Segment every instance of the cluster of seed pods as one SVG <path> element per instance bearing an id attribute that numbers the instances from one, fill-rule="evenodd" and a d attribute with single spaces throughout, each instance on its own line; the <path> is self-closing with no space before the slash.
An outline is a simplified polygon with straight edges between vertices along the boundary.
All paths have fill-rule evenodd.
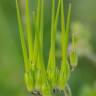
<path id="1" fill-rule="evenodd" d="M 72 1 L 70 0 L 68 4 L 67 20 L 65 20 L 64 3 L 65 0 L 58 0 L 57 8 L 55 8 L 55 0 L 51 0 L 52 9 L 51 20 L 51 39 L 49 55 L 48 60 L 47 68 L 46 69 L 44 60 L 43 51 L 43 40 L 44 34 L 43 36 L 44 30 L 44 6 L 45 8 L 44 3 L 47 0 L 37 0 L 37 8 L 35 13 L 34 11 L 34 16 L 33 16 L 35 20 L 34 21 L 36 22 L 31 22 L 35 24 L 31 27 L 30 15 L 29 8 L 29 0 L 25 0 L 25 23 L 26 29 L 25 31 L 27 36 L 25 38 L 24 34 L 24 30 L 23 27 L 21 14 L 20 11 L 20 7 L 18 3 L 18 0 L 16 0 L 16 4 L 18 23 L 20 36 L 22 49 L 23 53 L 24 62 L 25 66 L 25 74 L 24 72 L 25 83 L 28 91 L 34 95 L 37 96 L 61 96 L 56 93 L 60 92 L 64 95 L 62 96 L 71 96 L 71 94 L 69 90 L 69 87 L 67 87 L 67 83 L 71 72 L 68 60 L 68 48 L 69 38 L 70 24 L 71 10 L 72 5 Z M 61 26 L 61 33 L 60 31 L 61 37 L 61 44 L 60 42 L 61 48 L 61 62 L 60 67 L 59 69 L 56 65 L 56 47 L 55 49 L 56 42 L 56 38 L 58 19 L 60 15 L 61 21 L 60 20 Z M 76 35 L 73 31 L 72 36 L 72 49 L 70 53 L 70 63 L 73 68 L 76 67 L 77 63 L 77 51 L 76 53 L 77 46 L 76 48 L 77 39 Z M 35 32 L 34 41 L 33 38 L 32 34 L 32 29 L 34 26 Z M 27 39 L 27 44 L 26 42 Z M 54 94 L 56 95 L 51 95 Z"/>

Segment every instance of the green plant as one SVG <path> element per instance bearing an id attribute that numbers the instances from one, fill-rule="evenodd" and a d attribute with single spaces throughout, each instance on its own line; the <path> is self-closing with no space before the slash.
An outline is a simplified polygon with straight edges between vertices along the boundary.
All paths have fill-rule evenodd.
<path id="1" fill-rule="evenodd" d="M 70 74 L 70 67 L 68 63 L 67 57 L 68 53 L 67 48 L 68 50 L 69 34 L 70 24 L 71 10 L 72 4 L 73 3 L 69 2 L 68 13 L 66 22 L 65 23 L 64 1 L 65 0 L 58 0 L 57 10 L 55 10 L 55 0 L 51 0 L 52 6 L 52 10 L 51 29 L 51 42 L 49 54 L 48 63 L 48 65 L 46 69 L 43 55 L 43 37 L 44 27 L 43 23 L 44 17 L 44 0 L 36 0 L 38 1 L 37 8 L 36 12 L 34 12 L 34 18 L 36 22 L 32 22 L 34 23 L 34 27 L 32 26 L 31 28 L 30 15 L 28 1 L 29 0 L 25 0 L 25 14 L 26 26 L 27 44 L 25 40 L 24 32 L 21 15 L 20 13 L 20 9 L 18 4 L 18 0 L 16 0 L 16 5 L 18 21 L 20 36 L 23 53 L 24 60 L 25 66 L 25 81 L 27 89 L 30 92 L 37 95 L 37 96 L 41 94 L 44 96 L 52 96 L 53 93 L 56 93 L 55 96 L 56 96 L 57 92 L 61 92 L 57 95 L 59 96 L 62 92 L 63 96 L 65 94 L 66 96 L 72 94 L 66 94 L 68 93 L 64 92 L 64 89 L 68 89 L 70 88 L 65 86 L 67 86 L 67 82 L 69 78 Z M 56 42 L 56 37 L 57 27 L 59 15 L 60 15 L 61 19 L 61 41 L 62 59 L 60 69 L 56 66 L 56 50 L 55 46 Z M 74 64 L 77 65 L 76 45 L 75 40 L 75 36 L 73 32 L 72 39 L 72 45 L 73 49 L 70 56 L 71 65 L 74 66 Z M 33 37 L 32 27 L 33 28 L 35 29 L 35 40 Z M 61 12 L 61 16 L 60 14 Z"/>

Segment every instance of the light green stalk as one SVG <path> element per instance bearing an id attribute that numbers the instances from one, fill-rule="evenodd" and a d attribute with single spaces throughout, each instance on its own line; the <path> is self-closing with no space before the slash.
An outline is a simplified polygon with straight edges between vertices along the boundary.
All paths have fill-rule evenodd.
<path id="1" fill-rule="evenodd" d="M 37 15 L 36 27 L 35 38 L 37 39 L 34 39 L 38 42 L 35 42 L 38 47 L 36 48 L 38 48 L 37 51 L 37 59 L 36 57 L 37 61 L 36 68 L 37 68 L 36 77 L 36 88 L 39 88 L 42 92 L 42 94 L 46 94 L 50 92 L 49 89 L 48 85 L 46 86 L 45 86 L 47 82 L 46 72 L 45 69 L 43 57 L 43 50 L 42 52 L 43 41 L 42 41 L 43 39 L 42 35 L 43 37 L 43 19 L 42 17 L 40 21 L 40 0 L 38 0 L 38 4 Z M 43 14 L 42 14 L 44 10 L 44 1 L 42 0 L 42 4 L 41 13 L 43 17 Z M 41 20 L 41 26 L 39 26 L 40 22 Z"/>
<path id="2" fill-rule="evenodd" d="M 48 65 L 47 69 L 48 77 L 49 81 L 51 81 L 51 87 L 52 85 L 52 81 L 54 76 L 55 68 L 55 45 L 54 47 L 55 43 L 54 45 L 55 41 L 54 43 L 55 40 L 53 39 L 55 35 L 54 29 L 54 25 L 55 13 L 55 5 L 54 0 L 52 0 L 52 14 L 51 27 L 51 45 L 49 55 Z"/>
<path id="3" fill-rule="evenodd" d="M 25 0 L 25 9 L 26 23 L 26 29 L 27 37 L 28 45 L 29 59 L 29 65 L 30 67 L 28 75 L 29 81 L 28 82 L 31 87 L 31 92 L 33 90 L 35 86 L 34 81 L 35 83 L 35 69 L 36 71 L 35 67 L 35 63 L 33 61 L 33 54 L 34 56 L 33 51 L 33 41 L 32 36 L 33 38 L 32 34 L 31 25 L 30 18 L 29 5 L 29 0 Z M 26 77 L 27 77 L 27 76 L 26 75 Z M 26 79 L 26 78 L 25 77 L 25 79 Z M 29 89 L 29 91 L 30 91 L 30 90 Z"/>
<path id="4" fill-rule="evenodd" d="M 26 1 L 25 4 L 25 8 L 26 22 L 26 29 L 27 35 L 28 45 L 29 59 L 32 63 L 33 55 L 33 44 L 32 35 L 31 24 L 30 20 L 29 7 L 29 3 L 28 5 L 29 1 L 28 3 L 29 0 L 24 0 Z"/>
<path id="5" fill-rule="evenodd" d="M 37 87 L 40 91 L 41 78 L 40 77 L 40 65 L 39 66 L 38 63 L 38 61 L 40 61 L 39 59 L 38 52 L 39 54 L 39 46 L 38 45 L 39 41 L 38 43 L 39 39 L 38 41 L 39 37 L 38 39 L 39 32 L 40 18 L 40 0 L 38 0 L 37 10 L 36 15 L 36 19 L 35 17 L 36 23 L 34 24 L 35 26 L 35 34 L 34 47 L 34 53 L 33 62 L 35 65 L 36 70 L 35 71 L 35 82 L 34 80 L 35 86 L 35 90 Z M 39 65 L 41 63 L 39 62 Z"/>
<path id="6" fill-rule="evenodd" d="M 43 49 L 43 33 L 44 21 L 44 0 L 41 0 L 41 14 L 40 27 L 40 41 L 42 49 L 41 47 L 42 51 Z"/>
<path id="7" fill-rule="evenodd" d="M 70 63 L 73 69 L 77 66 L 78 61 L 77 48 L 77 40 L 78 42 L 77 37 L 78 37 L 76 32 L 72 32 L 72 47 L 70 55 Z"/>
<path id="8" fill-rule="evenodd" d="M 55 21 L 54 21 L 54 32 L 55 32 L 54 40 L 55 40 L 55 42 L 54 42 L 54 48 L 55 48 L 55 43 L 56 43 L 56 32 L 57 32 L 58 18 L 59 18 L 60 6 L 61 5 L 61 0 L 58 0 L 57 12 L 56 13 Z M 56 62 L 54 62 L 55 66 L 54 66 L 54 71 L 56 72 L 54 73 L 53 82 L 55 82 L 53 83 L 54 87 L 57 87 L 59 85 L 57 84 L 58 82 L 57 82 L 58 81 L 58 68 L 57 69 Z M 53 53 L 55 57 L 55 49 L 54 49 L 54 53 Z M 56 58 L 55 58 L 56 59 Z M 56 61 L 56 60 L 55 60 Z"/>
<path id="9" fill-rule="evenodd" d="M 40 65 L 38 65 L 38 63 L 40 64 L 40 62 L 37 61 L 39 61 L 39 55 L 38 57 L 39 51 L 39 44 L 38 46 L 39 42 L 38 43 L 39 39 L 38 41 L 39 37 L 38 39 L 39 32 L 40 18 L 40 0 L 38 0 L 37 10 L 36 17 L 35 30 L 35 35 L 34 48 L 34 62 L 36 66 L 36 71 L 37 69 L 35 76 L 35 88 L 39 88 L 39 91 L 41 86 L 40 85 L 41 81 L 40 74 Z"/>
<path id="10" fill-rule="evenodd" d="M 34 59 L 33 60 L 36 65 L 37 61 L 36 63 L 37 60 L 38 52 L 38 46 L 37 35 L 38 33 L 37 32 L 39 31 L 40 19 L 40 0 L 38 0 L 37 10 L 36 17 L 35 30 L 35 34 L 34 47 Z"/>
<path id="11" fill-rule="evenodd" d="M 57 85 L 56 82 L 57 84 L 56 79 L 56 74 L 57 76 L 56 72 L 56 68 L 55 55 L 55 49 L 56 37 L 56 33 L 58 21 L 59 14 L 60 8 L 60 0 L 58 1 L 58 5 L 56 14 L 56 18 L 55 15 L 55 2 L 56 1 L 52 0 L 52 16 L 51 29 L 51 44 L 49 56 L 48 65 L 47 71 L 48 75 L 48 78 L 51 82 L 51 86 L 57 87 L 55 86 Z"/>
<path id="12" fill-rule="evenodd" d="M 44 8 L 44 1 L 42 0 L 42 8 L 41 6 L 40 8 L 41 3 L 40 5 L 40 0 L 38 0 L 37 13 L 36 23 L 35 28 L 35 36 L 34 51 L 34 58 L 36 65 L 37 70 L 36 73 L 36 77 L 35 81 L 36 79 L 36 84 L 35 88 L 37 88 L 41 89 L 43 94 L 48 93 L 46 92 L 50 93 L 48 92 L 49 88 L 47 88 L 48 86 L 49 85 L 45 86 L 47 82 L 47 80 L 45 68 L 44 63 L 42 50 L 43 42 L 43 20 L 42 16 L 45 14 L 43 14 Z M 40 17 L 40 10 L 41 12 L 41 20 Z M 41 10 L 39 9 L 41 8 Z"/>
<path id="13" fill-rule="evenodd" d="M 70 72 L 69 65 L 67 61 L 67 51 L 68 47 L 69 33 L 70 20 L 71 12 L 71 6 L 72 6 L 70 2 L 69 6 L 67 19 L 66 28 L 65 30 L 64 17 L 64 10 L 63 3 L 64 5 L 63 0 L 60 1 L 62 1 L 61 4 L 62 4 L 61 7 L 61 24 L 62 28 L 61 26 L 62 38 L 61 36 L 62 40 L 62 45 L 61 43 L 62 47 L 62 61 L 60 73 L 59 81 L 59 85 L 61 89 L 64 89 L 66 83 L 67 83 L 69 76 Z"/>
<path id="14" fill-rule="evenodd" d="M 25 68 L 25 72 L 24 77 L 25 75 L 25 80 L 26 86 L 28 91 L 32 91 L 33 87 L 32 83 L 31 79 L 32 81 L 31 73 L 29 71 L 30 67 L 29 64 L 27 51 L 25 42 L 24 37 L 24 35 L 22 25 L 22 21 L 20 15 L 19 6 L 18 5 L 18 1 L 16 0 L 16 6 L 17 12 L 18 22 L 20 35 L 21 42 L 23 53 L 24 60 Z"/>
<path id="15" fill-rule="evenodd" d="M 18 0 L 16 0 L 16 4 L 17 14 L 18 23 L 20 36 L 22 49 L 23 51 L 23 55 L 25 66 L 25 72 L 28 72 L 29 68 L 28 63 L 28 56 L 25 42 L 23 30 L 22 26 L 22 22 L 21 18 L 18 4 Z"/>

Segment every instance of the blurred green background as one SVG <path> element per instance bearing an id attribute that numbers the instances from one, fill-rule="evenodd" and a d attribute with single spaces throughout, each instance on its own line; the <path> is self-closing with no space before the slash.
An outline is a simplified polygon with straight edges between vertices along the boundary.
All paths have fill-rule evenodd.
<path id="1" fill-rule="evenodd" d="M 74 0 L 72 1 L 73 5 L 72 9 L 71 26 L 71 31 L 78 31 L 79 35 L 79 45 L 78 49 L 79 59 L 79 63 L 77 67 L 74 72 L 72 72 L 69 82 L 69 84 L 71 88 L 73 96 L 96 96 L 96 0 Z M 30 96 L 30 95 L 26 90 L 24 83 L 23 74 L 24 76 L 24 67 L 22 53 L 20 42 L 19 34 L 18 29 L 17 21 L 15 4 L 15 0 L 0 0 L 0 96 Z M 48 44 L 45 42 L 50 42 L 50 38 L 48 37 L 50 26 L 50 15 L 49 17 L 50 11 L 50 0 L 45 0 L 46 7 L 45 16 L 46 16 L 45 23 L 44 43 L 45 49 L 44 48 L 45 51 L 48 50 Z M 67 1 L 69 0 L 66 0 L 65 4 L 66 6 L 68 2 Z M 31 8 L 33 4 L 34 5 L 33 3 L 31 6 Z M 32 0 L 28 0 L 30 1 Z"/>

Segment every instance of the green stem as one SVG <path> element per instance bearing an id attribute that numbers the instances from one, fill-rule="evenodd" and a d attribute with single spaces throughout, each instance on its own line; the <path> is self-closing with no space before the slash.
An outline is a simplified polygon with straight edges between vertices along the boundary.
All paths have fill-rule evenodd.
<path id="1" fill-rule="evenodd" d="M 16 4 L 17 14 L 18 23 L 20 36 L 22 49 L 23 50 L 23 54 L 25 67 L 25 72 L 28 72 L 29 68 L 28 61 L 28 57 L 27 50 L 25 42 L 23 30 L 22 25 L 22 21 L 20 15 L 19 7 L 18 4 L 18 0 L 16 0 Z"/>
<path id="2" fill-rule="evenodd" d="M 20 35 L 21 42 L 23 53 L 24 60 L 25 66 L 25 74 L 24 75 L 25 79 L 24 77 L 26 85 L 28 91 L 32 91 L 33 87 L 32 80 L 31 82 L 32 78 L 31 73 L 29 71 L 30 68 L 28 60 L 28 56 L 25 42 L 23 30 L 22 25 L 22 21 L 20 15 L 19 8 L 17 0 L 16 0 L 16 4 L 17 14 L 18 22 Z"/>
<path id="3" fill-rule="evenodd" d="M 36 86 L 41 85 L 41 90 L 42 90 L 44 94 L 45 92 L 43 90 L 45 89 L 42 89 L 46 83 L 47 81 L 46 73 L 44 64 L 43 53 L 42 49 L 43 43 L 42 39 L 43 41 L 43 18 L 41 17 L 41 27 L 40 24 L 40 0 L 38 0 L 37 16 L 36 20 L 36 24 L 35 28 L 36 26 L 35 35 L 35 41 L 36 39 L 35 43 L 37 47 L 36 49 L 38 50 L 33 49 L 36 50 L 33 52 L 38 51 L 34 54 L 37 54 L 36 60 L 37 59 L 36 67 L 38 71 L 37 74 L 36 78 L 39 80 L 36 80 L 36 85 L 38 85 Z M 44 5 L 44 1 L 42 0 L 42 3 L 41 14 L 43 17 Z M 47 87 L 46 85 L 45 87 Z M 40 89 L 40 86 L 39 87 Z"/>
<path id="4" fill-rule="evenodd" d="M 66 29 L 66 31 L 64 32 L 65 29 L 63 28 L 64 26 L 64 22 L 63 21 L 62 23 L 62 52 L 63 50 L 62 54 L 63 52 L 62 57 L 63 55 L 62 60 L 63 58 L 62 62 L 63 62 L 61 66 L 61 70 L 63 70 L 64 64 L 66 63 L 67 57 L 67 51 L 68 47 L 69 33 L 69 28 L 70 24 L 71 10 L 72 4 L 70 2 L 69 6 L 67 18 Z M 63 16 L 62 20 L 63 18 L 62 22 L 64 19 L 63 20 L 64 17 L 64 15 L 62 14 L 63 15 L 62 18 Z M 63 4 L 63 0 L 62 0 L 62 4 Z"/>
<path id="5" fill-rule="evenodd" d="M 42 49 L 41 47 L 42 51 L 43 49 L 43 33 L 44 21 L 44 0 L 41 0 L 42 4 L 41 5 L 41 19 L 40 23 L 41 21 L 40 26 L 40 41 Z"/>
<path id="6" fill-rule="evenodd" d="M 64 14 L 64 10 L 63 3 L 64 5 L 63 0 L 60 1 L 62 1 L 61 4 L 61 27 L 62 41 L 62 61 L 60 73 L 59 81 L 59 85 L 61 89 L 63 89 L 65 85 L 69 78 L 70 70 L 69 65 L 67 61 L 67 51 L 68 47 L 69 33 L 70 20 L 71 12 L 71 2 L 69 5 L 67 18 L 66 29 L 65 28 Z"/>
<path id="7" fill-rule="evenodd" d="M 29 7 L 29 3 L 28 5 L 29 1 L 28 3 L 29 0 L 25 0 L 26 2 L 25 1 L 26 7 L 25 5 L 26 12 L 25 10 L 26 20 L 26 28 L 27 36 L 28 44 L 29 58 L 31 62 L 33 58 L 33 44 L 32 35 L 31 24 L 30 20 Z"/>
<path id="8" fill-rule="evenodd" d="M 38 55 L 38 46 L 37 42 L 38 44 L 37 38 L 37 34 L 39 34 L 38 31 L 39 31 L 40 19 L 40 0 L 38 0 L 37 11 L 37 12 L 36 16 L 37 14 L 36 18 L 35 29 L 35 34 L 34 47 L 34 61 L 33 59 L 34 63 L 38 63 L 36 62 Z"/>
<path id="9" fill-rule="evenodd" d="M 55 15 L 55 2 L 56 1 L 52 0 L 52 16 L 51 29 L 51 44 L 49 56 L 48 65 L 47 71 L 48 73 L 49 80 L 51 80 L 52 84 L 53 85 L 50 85 L 55 87 L 57 84 L 56 80 L 57 82 L 56 75 L 57 77 L 56 69 L 55 56 L 55 50 L 56 36 L 56 32 L 57 28 L 58 20 L 60 9 L 60 5 L 61 1 L 59 0 L 58 3 L 56 15 L 56 18 Z"/>
<path id="10" fill-rule="evenodd" d="M 52 18 L 51 22 L 52 20 L 51 25 L 51 45 L 49 55 L 48 65 L 47 69 L 49 81 L 50 79 L 52 82 L 52 78 L 54 77 L 53 74 L 54 76 L 55 63 L 55 49 L 54 42 L 55 44 L 54 39 L 55 33 L 54 29 L 54 25 L 55 13 L 55 5 L 54 0 L 52 0 Z"/>

